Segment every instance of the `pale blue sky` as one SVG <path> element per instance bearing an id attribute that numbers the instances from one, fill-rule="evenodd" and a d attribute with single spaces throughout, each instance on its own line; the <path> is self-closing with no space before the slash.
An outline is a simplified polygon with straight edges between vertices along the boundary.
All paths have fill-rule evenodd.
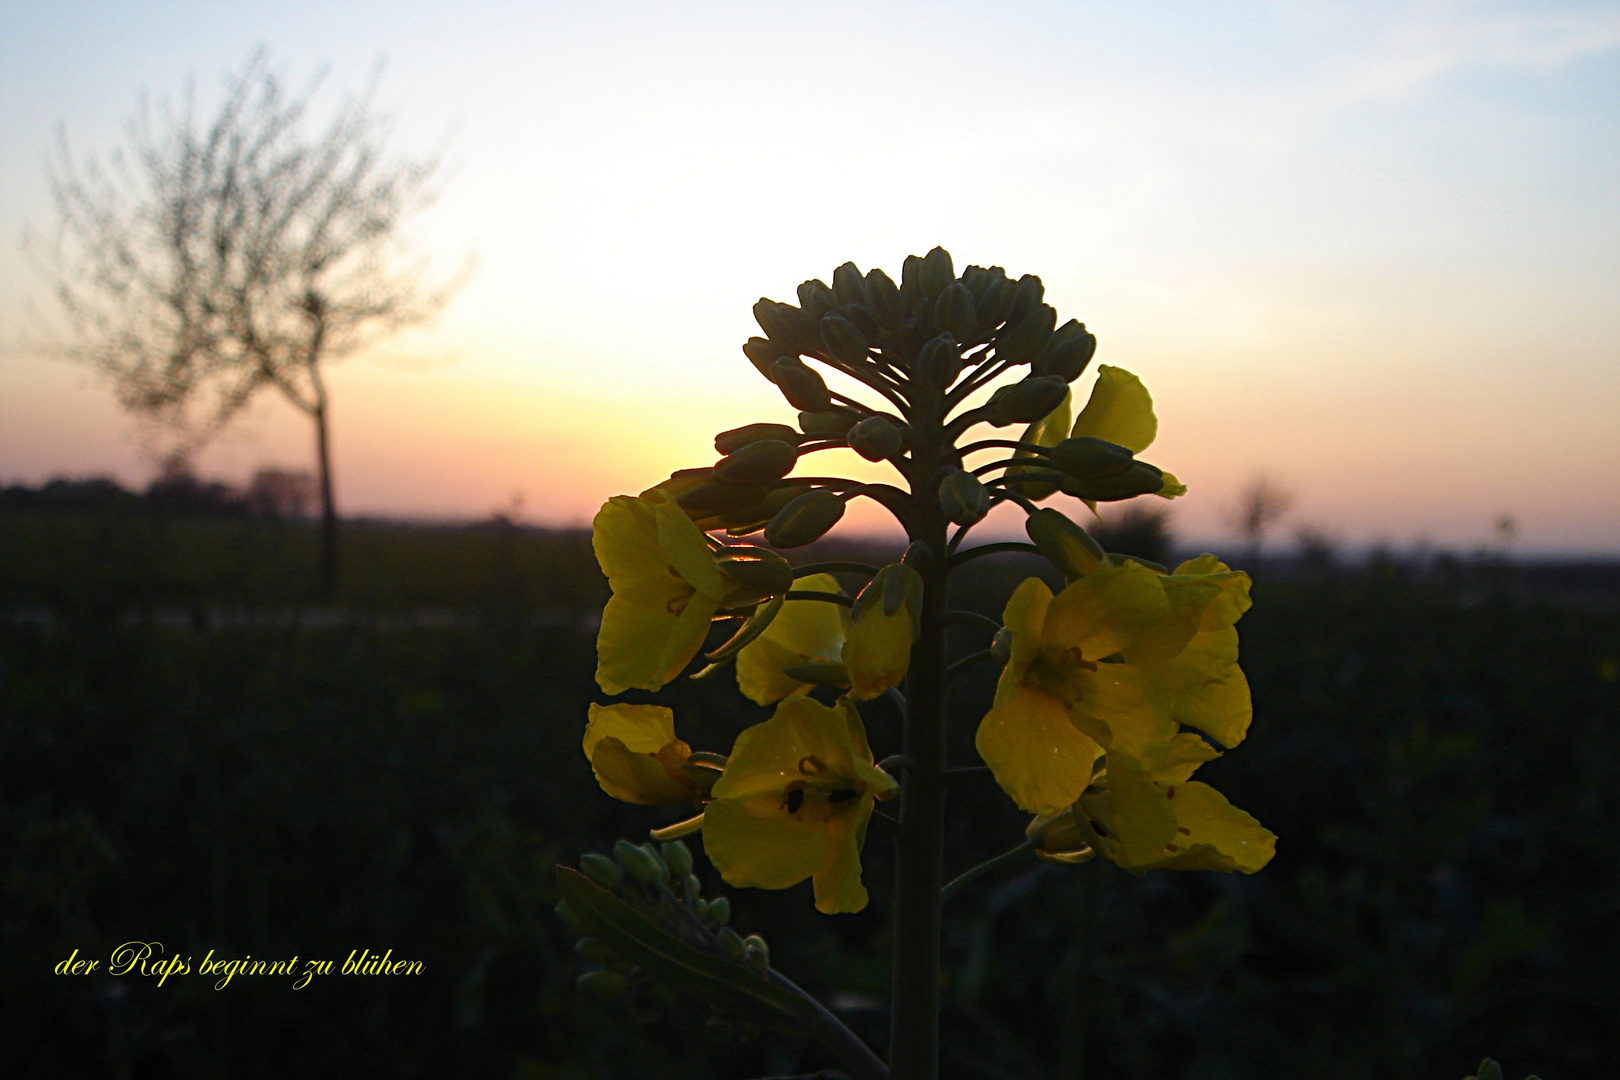
<path id="1" fill-rule="evenodd" d="M 1528 548 L 1615 551 L 1620 524 L 1620 5 L 1514 3 L 484 4 L 45 4 L 13 1 L 0 45 L 0 480 L 99 470 L 139 479 L 147 465 L 105 390 L 81 373 L 38 358 L 24 303 L 49 306 L 15 249 L 24 221 L 51 222 L 41 165 L 58 122 L 81 152 L 112 147 L 140 89 L 173 97 L 193 72 L 204 102 L 261 42 L 296 84 L 327 61 L 332 91 L 355 87 L 386 56 L 379 102 L 400 115 L 396 146 L 419 153 L 449 142 L 454 174 L 420 236 L 447 269 L 474 248 L 479 274 L 439 327 L 339 369 L 338 459 L 344 504 L 357 511 L 478 514 L 523 490 L 531 517 L 578 521 L 603 497 L 708 459 L 712 431 L 786 412 L 738 354 L 756 296 L 779 296 L 847 259 L 896 271 L 903 257 L 943 242 L 958 258 L 1041 274 L 1061 315 L 1083 318 L 1101 337 L 1100 359 L 1137 370 L 1159 401 L 1163 435 L 1151 456 L 1193 485 L 1177 516 L 1183 531 L 1214 536 L 1238 486 L 1262 469 L 1300 492 L 1298 516 L 1350 540 L 1483 542 L 1497 512 L 1516 513 Z M 227 476 L 308 456 L 299 419 L 268 402 L 204 462 Z"/>

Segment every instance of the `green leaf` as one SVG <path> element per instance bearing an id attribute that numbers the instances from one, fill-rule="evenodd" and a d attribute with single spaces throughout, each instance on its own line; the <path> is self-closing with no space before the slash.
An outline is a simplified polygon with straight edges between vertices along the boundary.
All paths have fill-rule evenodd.
<path id="1" fill-rule="evenodd" d="M 603 941 L 625 960 L 635 964 L 674 991 L 701 999 L 733 1015 L 790 1036 L 806 1035 L 815 1018 L 814 1006 L 799 996 L 770 983 L 742 965 L 684 941 L 642 908 L 595 884 L 570 867 L 557 866 L 559 892 L 589 936 Z"/>

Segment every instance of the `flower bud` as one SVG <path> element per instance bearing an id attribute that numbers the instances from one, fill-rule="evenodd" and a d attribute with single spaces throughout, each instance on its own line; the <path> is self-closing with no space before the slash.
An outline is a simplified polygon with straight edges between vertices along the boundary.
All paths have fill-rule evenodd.
<path id="1" fill-rule="evenodd" d="M 576 988 L 606 1001 L 615 1000 L 623 996 L 630 987 L 630 979 L 620 972 L 605 968 L 581 974 L 576 981 Z"/>
<path id="2" fill-rule="evenodd" d="M 921 284 L 924 298 L 931 301 L 938 297 L 956 278 L 951 257 L 943 247 L 937 245 L 922 259 L 921 272 Z"/>
<path id="3" fill-rule="evenodd" d="M 902 562 L 884 566 L 858 594 L 852 606 L 851 617 L 858 623 L 874 605 L 881 603 L 883 613 L 891 617 L 908 605 L 914 620 L 920 619 L 924 586 L 921 576 L 913 567 Z"/>
<path id="4" fill-rule="evenodd" d="M 801 309 L 811 317 L 818 320 L 838 305 L 831 289 L 819 279 L 812 279 L 801 284 L 797 291 Z"/>
<path id="5" fill-rule="evenodd" d="M 687 872 L 684 876 L 678 876 L 681 886 L 681 896 L 685 903 L 690 907 L 699 901 L 701 897 L 701 883 L 696 876 Z"/>
<path id="6" fill-rule="evenodd" d="M 791 442 L 775 439 L 763 439 L 748 443 L 717 462 L 714 468 L 714 479 L 722 483 L 749 486 L 760 486 L 780 479 L 793 469 L 798 457 L 797 440 Z"/>
<path id="7" fill-rule="evenodd" d="M 707 923 L 708 919 L 709 902 L 701 897 L 697 897 L 689 902 L 689 908 L 693 916 L 701 922 Z"/>
<path id="8" fill-rule="evenodd" d="M 801 428 L 806 435 L 826 437 L 843 437 L 861 417 L 852 410 L 836 407 L 819 411 L 801 411 L 798 417 Z"/>
<path id="9" fill-rule="evenodd" d="M 847 437 L 850 447 L 867 460 L 876 462 L 898 456 L 904 448 L 905 435 L 887 416 L 875 415 L 863 420 L 849 430 Z"/>
<path id="10" fill-rule="evenodd" d="M 1086 331 L 1084 324 L 1071 320 L 1055 332 L 1039 356 L 1033 361 L 1032 368 L 1036 374 L 1054 376 L 1072 383 L 1086 368 L 1095 354 L 1097 344 L 1095 336 Z"/>
<path id="11" fill-rule="evenodd" d="M 881 328 L 866 306 L 856 303 L 851 303 L 841 307 L 838 312 L 861 332 L 869 342 L 881 332 Z"/>
<path id="12" fill-rule="evenodd" d="M 765 531 L 767 542 L 778 549 L 802 546 L 820 538 L 840 520 L 845 510 L 845 499 L 821 487 L 796 498 L 775 515 L 767 525 Z"/>
<path id="13" fill-rule="evenodd" d="M 757 423 L 731 429 L 715 436 L 715 450 L 722 455 L 732 455 L 746 445 L 765 440 L 776 440 L 796 446 L 802 438 L 801 433 L 789 425 L 770 423 Z"/>
<path id="14" fill-rule="evenodd" d="M 867 273 L 865 280 L 866 306 L 872 316 L 881 327 L 892 330 L 898 328 L 902 317 L 901 293 L 892 279 L 880 269 L 873 269 Z"/>
<path id="15" fill-rule="evenodd" d="M 866 360 L 868 343 L 864 334 L 849 320 L 838 314 L 828 314 L 821 319 L 819 325 L 821 337 L 828 355 L 837 361 L 847 364 L 857 364 Z"/>
<path id="16" fill-rule="evenodd" d="M 680 769 L 691 780 L 694 785 L 705 797 L 710 794 L 714 785 L 720 777 L 723 771 L 722 767 L 695 761 L 689 758 L 686 762 L 681 763 Z"/>
<path id="17" fill-rule="evenodd" d="M 1029 312 L 1041 304 L 1044 294 L 1044 287 L 1039 277 L 1034 275 L 1024 275 L 1014 286 L 1008 309 L 1005 318 L 1009 325 L 1016 324 Z"/>
<path id="18" fill-rule="evenodd" d="M 652 843 L 643 843 L 638 846 L 652 861 L 656 868 L 658 879 L 667 884 L 671 877 L 669 869 L 658 849 Z"/>
<path id="19" fill-rule="evenodd" d="M 976 336 L 978 325 L 975 298 L 967 286 L 959 281 L 953 281 L 942 290 L 935 301 L 931 321 L 935 329 L 951 333 L 956 341 L 965 342 L 970 341 Z"/>
<path id="20" fill-rule="evenodd" d="M 665 861 L 672 873 L 678 876 L 690 875 L 693 868 L 693 858 L 689 848 L 683 841 L 677 840 L 662 844 L 662 853 Z"/>
<path id="21" fill-rule="evenodd" d="M 995 352 L 997 360 L 1016 365 L 1031 363 L 1046 347 L 1053 336 L 1056 323 L 1056 311 L 1048 305 L 1039 304 L 1015 322 L 1011 321 L 997 334 Z"/>
<path id="22" fill-rule="evenodd" d="M 863 276 L 854 262 L 846 262 L 834 271 L 832 288 L 835 298 L 840 305 L 866 305 L 867 299 Z"/>
<path id="23" fill-rule="evenodd" d="M 938 495 L 940 505 L 948 520 L 960 525 L 971 525 L 984 518 L 990 508 L 991 498 L 989 492 L 977 478 L 961 469 L 953 469 L 940 483 Z"/>
<path id="24" fill-rule="evenodd" d="M 660 879 L 664 872 L 661 862 L 657 861 L 641 847 L 622 839 L 616 842 L 612 850 L 615 859 L 631 879 L 644 884 L 650 883 Z"/>
<path id="25" fill-rule="evenodd" d="M 725 528 L 730 535 L 741 536 L 758 531 L 782 508 L 798 496 L 810 490 L 808 486 L 792 484 L 783 484 L 769 491 L 756 503 L 737 509 L 723 511 L 719 515 L 715 525 Z"/>
<path id="26" fill-rule="evenodd" d="M 763 298 L 754 305 L 753 314 L 769 339 L 785 351 L 798 352 L 810 351 L 819 347 L 819 332 L 816 319 L 807 312 L 797 307 Z"/>
<path id="27" fill-rule="evenodd" d="M 1031 423 L 1045 417 L 1061 404 L 1068 391 L 1067 384 L 1061 379 L 1048 376 L 1032 376 L 1013 384 L 999 388 L 986 405 L 990 413 L 989 422 L 996 426 L 1005 426 L 1015 423 Z"/>
<path id="28" fill-rule="evenodd" d="M 770 372 L 772 380 L 776 383 L 789 403 L 797 409 L 812 412 L 825 411 L 831 407 L 831 399 L 825 383 L 821 376 L 796 357 L 781 357 L 773 364 Z"/>
<path id="29" fill-rule="evenodd" d="M 1001 274 L 988 282 L 981 293 L 976 299 L 976 311 L 981 332 L 986 332 L 994 328 L 1007 319 L 1014 297 L 1016 284 Z M 994 268 L 998 273 L 1001 268 Z"/>
<path id="30" fill-rule="evenodd" d="M 791 589 L 794 578 L 792 566 L 779 555 L 766 549 L 752 546 L 741 546 L 725 549 L 726 553 L 716 560 L 717 567 L 738 584 L 727 592 L 723 600 L 730 606 L 752 603 L 764 598 L 782 595 Z"/>
<path id="31" fill-rule="evenodd" d="M 817 686 L 848 687 L 850 679 L 842 662 L 830 661 L 816 661 L 808 663 L 784 666 L 782 673 L 795 681 Z"/>
<path id="32" fill-rule="evenodd" d="M 743 938 L 733 929 L 728 926 L 722 926 L 716 933 L 723 950 L 728 957 L 736 961 L 743 961 L 745 948 Z M 713 908 L 711 903 L 711 913 Z"/>
<path id="33" fill-rule="evenodd" d="M 1003 665 L 1010 659 L 1012 652 L 1012 634 L 1007 628 L 1003 627 L 993 636 L 989 651 L 993 660 Z"/>
<path id="34" fill-rule="evenodd" d="M 1110 563 L 1104 550 L 1087 532 L 1056 509 L 1042 507 L 1026 518 L 1025 526 L 1028 536 L 1047 560 L 1070 580 L 1075 580 L 1101 569 L 1106 569 Z"/>
<path id="35" fill-rule="evenodd" d="M 755 505 L 767 496 L 771 489 L 769 484 L 746 486 L 738 484 L 708 481 L 681 492 L 676 497 L 675 503 L 695 519 L 742 510 Z"/>
<path id="36" fill-rule="evenodd" d="M 707 910 L 707 921 L 712 927 L 719 928 L 725 927 L 730 918 L 731 912 L 729 898 L 722 896 L 709 900 Z"/>
<path id="37" fill-rule="evenodd" d="M 1050 448 L 1048 455 L 1053 466 L 1077 480 L 1088 481 L 1118 476 L 1130 469 L 1134 462 L 1134 454 L 1128 448 L 1089 436 L 1078 436 L 1062 440 Z"/>
<path id="38" fill-rule="evenodd" d="M 1140 461 L 1134 461 L 1127 470 L 1117 475 L 1093 479 L 1068 479 L 1060 483 L 1060 490 L 1072 496 L 1094 502 L 1120 501 L 1157 492 L 1164 486 L 1164 472 L 1153 465 Z"/>
<path id="39" fill-rule="evenodd" d="M 623 880 L 624 874 L 618 864 L 606 856 L 596 853 L 587 853 L 580 858 L 580 868 L 585 876 L 597 884 L 609 889 L 617 888 Z"/>
<path id="40" fill-rule="evenodd" d="M 597 939 L 588 937 L 582 937 L 575 943 L 574 950 L 575 954 L 581 958 L 590 962 L 609 966 L 618 960 L 618 956 L 604 943 Z"/>
<path id="41" fill-rule="evenodd" d="M 926 393 L 943 391 L 955 382 L 963 367 L 961 352 L 956 340 L 951 333 L 945 332 L 931 339 L 921 347 L 916 365 L 916 381 L 924 387 Z"/>
<path id="42" fill-rule="evenodd" d="M 773 383 L 775 379 L 771 369 L 777 359 L 789 353 L 782 345 L 762 337 L 751 337 L 742 345 L 745 355 L 762 376 Z"/>
<path id="43" fill-rule="evenodd" d="M 554 913 L 572 932 L 578 935 L 584 934 L 584 928 L 570 906 L 564 901 L 559 901 L 554 907 Z"/>
<path id="44" fill-rule="evenodd" d="M 762 976 L 766 974 L 770 966 L 769 953 L 769 948 L 766 942 L 760 935 L 752 934 L 743 939 L 744 955 L 744 960 L 754 971 Z"/>

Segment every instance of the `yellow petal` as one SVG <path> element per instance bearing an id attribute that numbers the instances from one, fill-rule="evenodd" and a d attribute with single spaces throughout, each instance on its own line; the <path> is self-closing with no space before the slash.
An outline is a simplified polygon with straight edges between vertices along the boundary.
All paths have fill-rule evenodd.
<path id="1" fill-rule="evenodd" d="M 679 600 L 691 591 L 691 587 L 671 570 L 671 563 L 659 544 L 658 525 L 653 505 L 642 499 L 626 496 L 616 496 L 603 505 L 593 521 L 592 541 L 595 554 L 614 594 L 651 605 L 663 606 Z"/>
<path id="2" fill-rule="evenodd" d="M 1131 869 L 1163 854 L 1165 846 L 1176 838 L 1177 817 L 1168 792 L 1173 786 L 1141 768 L 1132 756 L 1116 754 L 1110 751 L 1107 764 L 1107 781 L 1113 809 L 1113 838 L 1119 847 L 1113 858 L 1122 868 Z"/>
<path id="3" fill-rule="evenodd" d="M 605 605 L 597 640 L 598 664 L 596 679 L 604 693 L 616 694 L 632 688 L 656 690 L 680 673 L 702 646 L 719 601 L 700 594 L 685 595 L 671 605 L 649 604 L 616 594 Z"/>
<path id="4" fill-rule="evenodd" d="M 802 695 L 781 701 L 771 719 L 746 729 L 738 737 L 721 777 L 711 791 L 716 801 L 767 797 L 779 799 L 790 784 L 815 782 L 828 786 L 856 782 L 855 748 L 848 719 L 842 708 L 830 708 Z"/>
<path id="5" fill-rule="evenodd" d="M 1175 719 L 1182 724 L 1202 731 L 1228 749 L 1238 745 L 1245 736 L 1252 718 L 1252 704 L 1248 683 L 1240 667 L 1234 664 L 1225 680 L 1210 683 L 1175 695 Z"/>
<path id="6" fill-rule="evenodd" d="M 840 656 L 850 679 L 850 696 L 857 700 L 870 700 L 901 683 L 908 667 L 914 636 L 914 622 L 908 607 L 904 605 L 892 615 L 885 614 L 881 605 L 872 605 L 851 627 Z"/>
<path id="7" fill-rule="evenodd" d="M 1128 561 L 1079 579 L 1066 587 L 1052 602 L 1046 616 L 1042 637 L 1046 656 L 1061 663 L 1053 652 L 1072 655 L 1072 650 L 1078 650 L 1078 658 L 1094 661 L 1117 654 L 1140 634 L 1168 617 L 1172 609 L 1158 574 L 1139 563 Z"/>
<path id="8" fill-rule="evenodd" d="M 1021 681 L 1030 664 L 1040 655 L 1043 629 L 1053 597 L 1051 590 L 1041 579 L 1031 577 L 1022 582 L 1009 599 L 1004 609 L 1003 622 L 1011 637 L 1011 651 L 1005 670 L 1014 682 Z"/>
<path id="9" fill-rule="evenodd" d="M 863 806 L 855 812 L 863 819 L 859 821 L 841 818 L 829 823 L 828 835 L 830 848 L 827 859 L 813 874 L 813 883 L 816 909 L 824 914 L 853 913 L 864 909 L 868 902 L 868 894 L 862 882 L 859 838 L 864 832 L 864 820 L 871 815 L 871 799 L 863 799 Z"/>
<path id="10" fill-rule="evenodd" d="M 672 498 L 660 496 L 649 500 L 653 503 L 656 521 L 657 541 L 669 564 L 675 568 L 683 579 L 700 593 L 718 599 L 724 594 L 726 587 L 722 573 L 716 565 L 703 533 Z"/>
<path id="11" fill-rule="evenodd" d="M 665 805 L 693 801 L 695 792 L 691 783 L 670 772 L 670 767 L 689 757 L 690 749 L 683 741 L 675 740 L 657 753 L 633 752 L 618 737 L 610 735 L 598 740 L 590 755 L 593 772 L 603 790 L 621 801 L 639 805 Z"/>
<path id="12" fill-rule="evenodd" d="M 788 888 L 810 877 L 827 862 L 833 845 L 825 826 L 799 819 L 774 799 L 718 799 L 706 806 L 703 834 L 704 850 L 729 886 L 774 889 Z"/>
<path id="13" fill-rule="evenodd" d="M 615 737 L 633 753 L 653 754 L 676 739 L 672 709 L 660 706 L 619 703 L 605 706 L 593 703 L 588 708 L 588 720 L 583 739 L 583 751 L 589 759 L 599 741 L 610 736 Z"/>
<path id="14" fill-rule="evenodd" d="M 783 668 L 813 662 L 833 662 L 839 659 L 848 621 L 847 609 L 836 603 L 794 600 L 786 602 L 776 617 L 760 637 L 741 650 L 736 659 L 736 671 L 739 687 L 745 696 L 758 704 L 769 705 L 790 695 L 807 691 L 811 686 L 784 675 Z M 795 581 L 794 590 L 842 594 L 842 590 L 832 575 L 818 574 Z"/>
<path id="15" fill-rule="evenodd" d="M 1169 500 L 1177 498 L 1187 493 L 1189 487 L 1182 483 L 1172 474 L 1166 471 L 1163 475 L 1163 484 L 1155 494 L 1159 497 Z"/>
<path id="16" fill-rule="evenodd" d="M 1252 874 L 1265 866 L 1275 854 L 1276 836 L 1245 811 L 1235 807 L 1217 790 L 1197 780 L 1176 786 L 1173 804 L 1178 824 L 1178 833 L 1172 844 L 1177 848 L 1142 869 L 1209 870 Z"/>
<path id="17" fill-rule="evenodd" d="M 1110 765 L 1118 755 L 1127 754 L 1143 769 L 1156 769 L 1178 731 L 1173 716 L 1173 697 L 1142 670 L 1126 664 L 1102 663 L 1094 671 L 1080 670 L 1074 674 L 1073 683 L 1079 692 L 1070 713 L 1073 723 L 1109 751 Z"/>
<path id="18" fill-rule="evenodd" d="M 1094 742 L 1075 727 L 1062 703 L 1044 692 L 1013 681 L 1005 690 L 999 689 L 996 703 L 980 723 L 975 742 L 979 753 L 1003 789 L 1021 809 L 1034 814 L 1053 814 L 1075 801 L 1091 781 L 1093 764 L 1101 751 Z"/>
<path id="19" fill-rule="evenodd" d="M 1138 665 L 1148 665 L 1170 659 L 1180 654 L 1200 628 L 1206 609 L 1222 593 L 1219 585 L 1203 578 L 1160 577 L 1170 608 L 1167 617 L 1141 633 L 1123 653 L 1127 662 Z"/>
<path id="20" fill-rule="evenodd" d="M 1072 431 L 1073 437 L 1090 436 L 1125 447 L 1138 454 L 1145 450 L 1154 440 L 1158 428 L 1150 395 L 1136 376 L 1120 368 L 1107 365 L 1101 365 L 1089 400 L 1077 418 Z"/>
<path id="21" fill-rule="evenodd" d="M 1044 418 L 1029 425 L 1019 441 L 1045 446 L 1054 446 L 1068 435 L 1072 417 L 1072 388 L 1057 408 Z M 1058 491 L 1055 483 L 1025 483 L 1017 486 L 1024 496 L 1034 501 L 1041 501 Z M 1005 473 L 1010 476 L 1025 471 L 1032 466 L 1015 465 L 1008 468 Z M 1013 455 L 1020 458 L 1033 456 L 1033 451 L 1019 450 Z"/>

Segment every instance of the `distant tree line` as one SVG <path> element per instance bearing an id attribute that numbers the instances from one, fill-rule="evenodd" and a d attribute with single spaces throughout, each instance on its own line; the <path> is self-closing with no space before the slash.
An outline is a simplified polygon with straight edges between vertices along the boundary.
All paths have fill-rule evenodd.
<path id="1" fill-rule="evenodd" d="M 294 518 L 309 516 L 316 506 L 316 483 L 310 472 L 267 468 L 258 470 L 246 487 L 200 478 L 183 465 L 170 465 L 141 491 L 131 490 L 109 477 L 55 478 L 35 487 L 18 484 L 0 487 L 0 511 L 100 511 L 121 505 L 144 505 L 151 509 L 180 514 L 221 517 Z"/>

